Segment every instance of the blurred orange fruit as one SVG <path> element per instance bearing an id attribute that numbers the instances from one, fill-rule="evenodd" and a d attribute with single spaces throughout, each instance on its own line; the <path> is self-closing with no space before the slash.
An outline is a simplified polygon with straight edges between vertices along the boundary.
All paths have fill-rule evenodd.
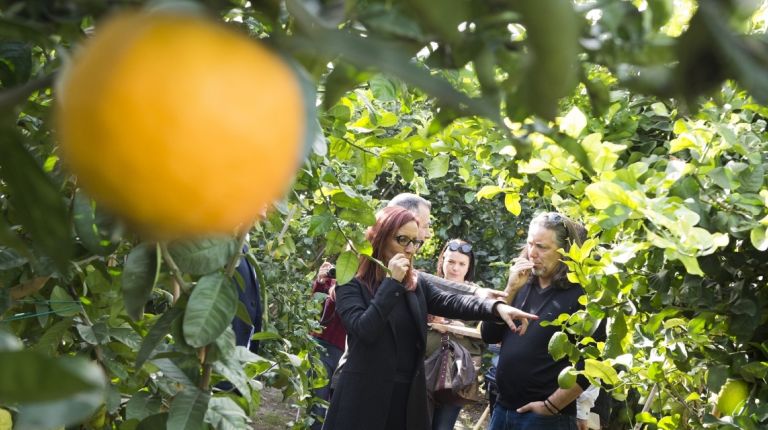
<path id="1" fill-rule="evenodd" d="M 273 201 L 284 195 L 300 163 L 308 127 L 307 110 L 299 77 L 283 59 L 260 43 L 221 24 L 195 15 L 168 12 L 146 13 L 123 12 L 106 21 L 75 55 L 57 83 L 57 129 L 63 157 L 82 185 L 94 198 L 144 232 L 160 239 L 216 233 L 231 233 L 240 226 L 247 226 Z"/>

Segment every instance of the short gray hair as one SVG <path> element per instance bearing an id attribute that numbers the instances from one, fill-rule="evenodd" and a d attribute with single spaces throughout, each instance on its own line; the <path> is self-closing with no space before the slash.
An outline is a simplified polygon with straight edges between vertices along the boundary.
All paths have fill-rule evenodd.
<path id="1" fill-rule="evenodd" d="M 427 200 L 422 197 L 412 193 L 400 193 L 391 199 L 387 205 L 387 207 L 397 206 L 405 208 L 405 209 L 413 212 L 418 211 L 420 207 L 426 207 L 427 209 L 431 209 L 431 203 Z"/>

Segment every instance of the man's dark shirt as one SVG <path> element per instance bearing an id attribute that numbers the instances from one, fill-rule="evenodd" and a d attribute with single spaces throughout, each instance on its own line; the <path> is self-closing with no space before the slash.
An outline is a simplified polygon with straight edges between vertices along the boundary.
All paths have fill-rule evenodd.
<path id="1" fill-rule="evenodd" d="M 560 329 L 556 326 L 541 327 L 540 321 L 553 321 L 562 313 L 572 314 L 582 307 L 578 302 L 578 298 L 585 293 L 579 285 L 569 283 L 566 289 L 553 285 L 545 289 L 540 289 L 537 277 L 533 277 L 515 297 L 512 306 L 539 316 L 539 321 L 531 321 L 525 335 L 513 334 L 505 324 L 483 323 L 481 330 L 483 340 L 488 343 L 502 342 L 496 376 L 499 394 L 498 402 L 506 408 L 514 410 L 530 402 L 542 401 L 550 396 L 558 387 L 557 378 L 561 370 L 570 364 L 567 358 L 555 362 L 548 352 L 548 344 L 552 335 Z M 570 405 L 559 405 L 562 414 L 576 415 L 576 405 L 573 401 Z M 589 384 L 585 377 L 580 377 L 578 381 L 582 388 L 587 388 Z"/>

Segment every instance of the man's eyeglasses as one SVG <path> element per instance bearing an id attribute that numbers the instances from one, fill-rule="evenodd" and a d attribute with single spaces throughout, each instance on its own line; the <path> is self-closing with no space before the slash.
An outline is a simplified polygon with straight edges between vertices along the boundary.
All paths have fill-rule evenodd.
<path id="1" fill-rule="evenodd" d="M 449 242 L 447 246 L 447 250 L 448 249 L 451 251 L 458 251 L 464 254 L 469 254 L 472 250 L 472 246 L 468 243 L 463 243 L 457 242 L 453 241 L 455 242 Z"/>
<path id="2" fill-rule="evenodd" d="M 398 244 L 405 248 L 406 247 L 410 244 L 413 244 L 415 249 L 419 249 L 424 243 L 424 240 L 412 239 L 407 236 L 401 235 L 399 235 L 394 238 Z"/>

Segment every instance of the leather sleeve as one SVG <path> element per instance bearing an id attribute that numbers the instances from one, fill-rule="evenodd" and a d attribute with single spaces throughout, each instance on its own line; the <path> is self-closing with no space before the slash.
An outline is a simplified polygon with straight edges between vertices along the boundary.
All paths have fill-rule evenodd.
<path id="1" fill-rule="evenodd" d="M 488 299 L 483 299 L 472 296 L 447 293 L 440 290 L 431 283 L 419 276 L 418 284 L 418 288 L 423 288 L 427 305 L 428 312 L 431 314 L 445 317 L 453 319 L 474 320 L 497 320 L 498 318 L 493 313 L 493 307 L 496 301 Z"/>
<path id="2" fill-rule="evenodd" d="M 387 277 L 381 283 L 369 305 L 366 305 L 365 294 L 365 286 L 356 279 L 336 288 L 336 311 L 349 334 L 354 336 L 364 343 L 376 343 L 386 328 L 387 319 L 396 303 L 405 292 L 404 285 L 391 278 Z"/>

